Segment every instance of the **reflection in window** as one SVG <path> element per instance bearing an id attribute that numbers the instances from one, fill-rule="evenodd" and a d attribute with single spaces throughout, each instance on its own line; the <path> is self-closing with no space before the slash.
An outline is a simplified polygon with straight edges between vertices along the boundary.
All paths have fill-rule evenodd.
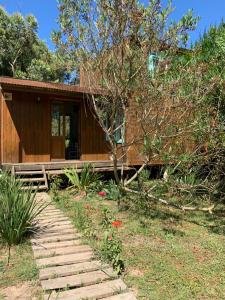
<path id="1" fill-rule="evenodd" d="M 52 132 L 52 136 L 63 136 L 63 116 L 61 112 L 61 105 L 57 104 L 54 104 L 52 107 L 52 120 L 51 124 Z"/>

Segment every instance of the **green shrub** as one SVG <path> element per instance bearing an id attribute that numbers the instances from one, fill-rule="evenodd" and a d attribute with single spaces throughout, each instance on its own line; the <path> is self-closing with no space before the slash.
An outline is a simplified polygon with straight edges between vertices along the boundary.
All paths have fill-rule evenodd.
<path id="1" fill-rule="evenodd" d="M 55 177 L 54 177 L 51 183 L 51 191 L 53 198 L 54 201 L 58 202 L 60 201 L 60 197 L 59 190 L 61 183 L 62 185 L 62 181 L 61 177 L 57 176 Z"/>
<path id="2" fill-rule="evenodd" d="M 10 248 L 13 244 L 18 244 L 22 241 L 24 237 L 30 233 L 34 232 L 35 228 L 35 219 L 41 212 L 46 206 L 38 203 L 35 197 L 37 193 L 33 193 L 31 189 L 26 190 L 22 190 L 22 184 L 15 179 L 14 177 L 7 174 L 2 174 L 0 178 L 0 234 L 2 241 L 6 243 Z"/>
<path id="3" fill-rule="evenodd" d="M 122 198 L 122 194 L 119 186 L 112 180 L 111 180 L 106 184 L 106 188 L 105 186 L 104 190 L 107 194 L 107 199 L 109 200 L 118 201 Z"/>
<path id="4" fill-rule="evenodd" d="M 102 245 L 101 250 L 101 256 L 106 260 L 111 262 L 114 270 L 118 273 L 116 274 L 120 274 L 123 272 L 124 268 L 124 263 L 121 257 L 122 247 L 122 243 L 120 239 L 116 236 L 115 231 L 111 229 L 112 230 L 107 230 L 104 232 L 104 236 Z"/>
<path id="5" fill-rule="evenodd" d="M 76 192 L 80 193 L 85 192 L 86 195 L 88 191 L 88 190 L 92 188 L 96 183 L 96 182 L 100 181 L 101 176 L 97 173 L 95 171 L 92 165 L 90 164 L 84 164 L 84 166 L 80 174 L 79 175 L 76 169 L 69 169 L 65 170 L 65 174 L 69 181 L 72 186 L 69 188 Z"/>

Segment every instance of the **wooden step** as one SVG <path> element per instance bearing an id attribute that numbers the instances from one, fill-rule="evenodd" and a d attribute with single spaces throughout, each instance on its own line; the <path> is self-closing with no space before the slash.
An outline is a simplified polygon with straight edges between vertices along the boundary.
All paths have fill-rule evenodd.
<path id="1" fill-rule="evenodd" d="M 78 253 L 91 252 L 92 250 L 90 246 L 84 245 L 75 245 L 73 246 L 60 248 L 45 250 L 34 250 L 34 257 L 37 258 L 51 257 L 61 255 L 74 254 Z"/>
<path id="2" fill-rule="evenodd" d="M 32 175 L 30 176 L 34 175 L 38 175 L 39 174 L 43 175 L 43 172 L 41 171 L 15 171 L 15 173 L 13 173 L 17 176 L 24 175 Z"/>
<path id="3" fill-rule="evenodd" d="M 45 182 L 45 179 L 43 178 L 17 178 L 17 181 L 25 183 L 38 182 Z"/>
<path id="4" fill-rule="evenodd" d="M 92 251 L 84 253 L 82 253 L 71 254 L 45 258 L 37 259 L 36 262 L 38 267 L 54 266 L 67 265 L 88 261 L 90 261 L 92 260 L 94 256 Z"/>
<path id="5" fill-rule="evenodd" d="M 44 268 L 39 270 L 39 276 L 40 280 L 51 279 L 59 277 L 61 278 L 62 277 L 74 275 L 82 273 L 94 271 L 99 270 L 106 268 L 106 264 L 104 264 L 100 261 L 94 260 L 91 261 L 73 264 L 64 266 L 60 266 Z"/>
<path id="6" fill-rule="evenodd" d="M 95 271 L 76 275 L 68 276 L 57 278 L 45 280 L 41 281 L 42 288 L 45 290 L 50 290 L 57 289 L 55 290 L 66 288 L 77 288 L 83 286 L 87 286 L 99 283 L 100 282 L 111 279 L 117 277 L 114 272 L 112 268 L 108 268 L 104 270 L 105 271 L 99 270 Z"/>
<path id="7" fill-rule="evenodd" d="M 60 242 L 56 242 L 43 244 L 33 242 L 35 243 L 32 246 L 33 250 L 42 249 L 54 249 L 60 247 L 67 247 L 75 245 L 79 245 L 81 244 L 81 240 L 79 239 L 75 240 L 73 240 Z"/>
<path id="8" fill-rule="evenodd" d="M 30 185 L 32 186 L 24 186 L 20 188 L 23 190 L 30 190 L 28 189 L 35 190 L 46 190 L 49 188 L 45 185 L 36 186 Z"/>
<path id="9" fill-rule="evenodd" d="M 117 280 L 107 281 L 106 282 L 88 286 L 61 292 L 54 292 L 50 295 L 45 295 L 44 299 L 47 300 L 71 300 L 92 299 L 99 299 L 109 297 L 120 293 L 124 291 L 126 291 L 127 288 L 124 282 L 120 279 L 115 279 Z"/>

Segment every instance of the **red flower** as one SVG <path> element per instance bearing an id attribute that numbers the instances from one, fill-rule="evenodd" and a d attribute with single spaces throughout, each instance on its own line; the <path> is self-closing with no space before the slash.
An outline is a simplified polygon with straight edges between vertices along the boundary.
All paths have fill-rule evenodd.
<path id="1" fill-rule="evenodd" d="M 106 196 L 106 192 L 104 191 L 100 191 L 98 194 L 99 196 L 104 197 Z"/>
<path id="2" fill-rule="evenodd" d="M 116 220 L 112 222 L 112 226 L 116 228 L 120 227 L 122 225 L 122 221 L 118 220 Z"/>

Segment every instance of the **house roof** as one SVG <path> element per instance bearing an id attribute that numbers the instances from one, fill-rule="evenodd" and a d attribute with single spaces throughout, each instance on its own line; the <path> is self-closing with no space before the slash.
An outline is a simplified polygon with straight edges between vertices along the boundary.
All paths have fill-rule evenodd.
<path id="1" fill-rule="evenodd" d="M 62 93 L 63 92 L 67 93 L 80 94 L 101 94 L 102 92 L 101 90 L 86 88 L 88 87 L 81 87 L 77 85 L 73 85 L 58 83 L 43 82 L 24 79 L 19 79 L 8 77 L 0 77 L 0 85 L 4 88 L 10 88 L 26 90 L 36 90 L 41 91 L 58 92 Z"/>

